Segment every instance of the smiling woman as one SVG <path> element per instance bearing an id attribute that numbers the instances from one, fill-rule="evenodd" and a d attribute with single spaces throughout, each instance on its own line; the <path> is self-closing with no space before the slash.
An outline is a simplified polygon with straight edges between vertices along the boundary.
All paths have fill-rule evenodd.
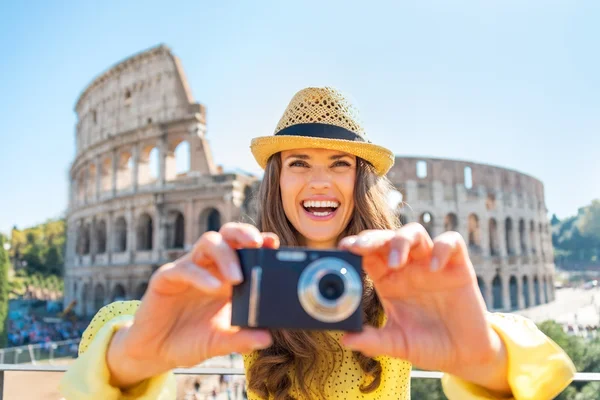
<path id="1" fill-rule="evenodd" d="M 411 366 L 444 372 L 442 384 L 449 400 L 516 399 L 552 399 L 572 381 L 575 367 L 564 351 L 539 331 L 533 323 L 519 316 L 487 312 L 465 241 L 457 232 L 447 232 L 433 239 L 421 224 L 412 223 L 400 228 L 388 200 L 392 188 L 386 176 L 394 161 L 390 151 L 370 143 L 345 97 L 332 88 L 306 88 L 295 95 L 273 135 L 252 140 L 251 150 L 265 172 L 258 196 L 259 209 L 256 226 L 228 222 L 217 232 L 205 232 L 190 253 L 173 263 L 165 264 L 155 273 L 141 302 L 116 303 L 101 309 L 84 334 L 80 347 L 81 355 L 65 375 L 62 388 L 67 399 L 93 398 L 114 399 L 175 399 L 176 393 L 172 368 L 196 365 L 212 357 L 236 352 L 244 355 L 249 399 L 409 399 Z M 239 329 L 230 325 L 232 288 L 244 280 L 236 250 L 242 248 L 277 248 L 281 245 L 325 249 L 335 248 L 361 256 L 363 273 L 362 280 L 362 333 L 334 330 Z M 322 289 L 331 298 L 340 293 L 337 281 Z"/>

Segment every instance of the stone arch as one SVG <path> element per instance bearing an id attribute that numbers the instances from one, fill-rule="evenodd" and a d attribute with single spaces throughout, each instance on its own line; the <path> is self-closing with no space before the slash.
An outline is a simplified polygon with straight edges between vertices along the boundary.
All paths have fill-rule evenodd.
<path id="1" fill-rule="evenodd" d="M 106 224 L 105 220 L 100 220 L 97 224 L 96 229 L 96 233 L 95 237 L 96 243 L 96 250 L 98 254 L 102 254 L 106 253 L 106 249 L 107 231 Z"/>
<path id="2" fill-rule="evenodd" d="M 510 305 L 510 310 L 516 310 L 519 308 L 519 304 L 518 297 L 519 299 L 518 286 L 517 279 L 514 275 L 510 277 L 509 282 Z"/>
<path id="3" fill-rule="evenodd" d="M 526 234 L 526 225 L 524 219 L 521 218 L 519 221 L 519 236 L 520 250 L 523 255 L 527 254 Z"/>
<path id="4" fill-rule="evenodd" d="M 182 140 L 175 144 L 174 149 L 174 165 L 172 166 L 175 170 L 173 174 L 168 174 L 173 178 L 175 178 L 186 175 L 190 170 L 190 143 L 186 140 Z"/>
<path id="5" fill-rule="evenodd" d="M 489 223 L 489 237 L 490 255 L 493 256 L 498 256 L 499 254 L 498 237 L 498 230 L 497 223 L 495 219 L 496 218 L 490 218 Z"/>
<path id="6" fill-rule="evenodd" d="M 130 187 L 132 183 L 132 165 L 133 161 L 131 152 L 128 150 L 124 150 L 119 153 L 117 161 L 117 190 L 122 190 L 126 189 Z"/>
<path id="7" fill-rule="evenodd" d="M 109 192 L 112 187 L 112 168 L 111 161 L 109 157 L 105 157 L 101 162 L 100 166 L 101 182 L 101 192 Z"/>
<path id="8" fill-rule="evenodd" d="M 476 213 L 471 213 L 468 218 L 468 242 L 469 250 L 473 252 L 477 253 L 481 251 L 480 230 L 479 219 Z"/>
<path id="9" fill-rule="evenodd" d="M 458 219 L 455 213 L 450 213 L 445 216 L 444 221 L 444 230 L 447 231 L 457 231 L 458 229 Z"/>
<path id="10" fill-rule="evenodd" d="M 115 252 L 125 252 L 127 249 L 127 223 L 125 218 L 122 216 L 116 219 L 115 225 L 114 246 L 113 248 Z"/>
<path id="11" fill-rule="evenodd" d="M 527 308 L 531 307 L 530 295 L 529 288 L 529 281 L 528 276 L 524 275 L 522 279 L 523 283 L 522 289 L 522 293 L 524 298 L 524 302 L 525 308 Z"/>
<path id="12" fill-rule="evenodd" d="M 215 208 L 207 208 L 201 212 L 199 220 L 200 230 L 200 234 L 210 231 L 218 231 L 222 225 L 222 221 L 220 212 Z"/>
<path id="13" fill-rule="evenodd" d="M 94 307 L 95 311 L 97 311 L 105 305 L 106 297 L 104 287 L 101 283 L 97 283 L 94 290 Z"/>
<path id="14" fill-rule="evenodd" d="M 141 148 L 138 165 L 138 183 L 140 186 L 152 184 L 158 180 L 160 163 L 160 153 L 158 147 L 154 144 L 148 144 L 142 147 Z"/>
<path id="15" fill-rule="evenodd" d="M 507 251 L 507 254 L 510 255 L 515 254 L 514 243 L 514 232 L 512 219 L 508 216 L 505 220 L 505 243 Z"/>
<path id="16" fill-rule="evenodd" d="M 138 285 L 135 292 L 135 297 L 137 300 L 141 300 L 147 289 L 148 285 L 148 283 L 147 282 L 143 282 Z"/>
<path id="17" fill-rule="evenodd" d="M 116 284 L 113 288 L 112 295 L 111 297 L 113 302 L 116 301 L 123 301 L 127 299 L 125 287 L 121 284 Z"/>
<path id="18" fill-rule="evenodd" d="M 90 254 L 90 224 L 88 223 L 84 223 L 81 228 L 82 228 L 81 234 L 82 236 L 82 243 L 81 241 L 82 247 L 81 254 L 85 255 Z"/>
<path id="19" fill-rule="evenodd" d="M 433 214 L 427 211 L 425 211 L 420 215 L 419 219 L 419 223 L 425 228 L 429 235 L 433 238 L 434 236 L 434 218 Z"/>
<path id="20" fill-rule="evenodd" d="M 137 250 L 153 250 L 153 221 L 151 216 L 147 213 L 142 213 L 138 219 L 137 234 Z"/>
<path id="21" fill-rule="evenodd" d="M 540 290 L 539 283 L 537 275 L 535 275 L 533 279 L 534 290 L 534 294 L 535 298 L 534 301 L 535 301 L 534 305 L 536 305 L 536 306 L 541 304 L 540 295 Z"/>
<path id="22" fill-rule="evenodd" d="M 493 304 L 493 310 L 501 310 L 504 308 L 503 297 L 503 285 L 502 280 L 499 275 L 496 275 L 493 280 L 492 284 Z"/>
<path id="23" fill-rule="evenodd" d="M 96 196 L 96 176 L 98 172 L 96 169 L 96 165 L 94 164 L 90 164 L 88 168 L 88 180 L 87 178 L 88 183 L 87 194 L 89 198 L 94 199 Z"/>
<path id="24" fill-rule="evenodd" d="M 176 210 L 172 210 L 168 212 L 167 219 L 166 248 L 171 249 L 179 249 L 184 248 L 185 236 L 185 220 L 182 212 Z"/>

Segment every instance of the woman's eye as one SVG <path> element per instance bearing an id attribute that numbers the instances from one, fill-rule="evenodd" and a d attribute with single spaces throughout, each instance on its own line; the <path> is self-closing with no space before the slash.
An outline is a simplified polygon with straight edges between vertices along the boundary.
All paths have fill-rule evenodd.
<path id="1" fill-rule="evenodd" d="M 302 167 L 306 167 L 307 165 L 304 161 L 298 160 L 292 162 L 288 165 L 291 167 L 297 167 L 295 166 Z"/>
<path id="2" fill-rule="evenodd" d="M 336 161 L 333 165 L 333 167 L 348 167 L 352 165 L 347 161 L 339 160 L 340 161 Z"/>

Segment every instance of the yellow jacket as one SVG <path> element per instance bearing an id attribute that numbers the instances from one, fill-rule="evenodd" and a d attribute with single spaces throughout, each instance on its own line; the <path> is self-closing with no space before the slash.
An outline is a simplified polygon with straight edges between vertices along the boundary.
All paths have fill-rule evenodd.
<path id="1" fill-rule="evenodd" d="M 99 311 L 83 334 L 79 350 L 79 357 L 71 366 L 61 381 L 60 389 L 66 400 L 78 400 L 97 399 L 108 400 L 143 399 L 174 400 L 176 396 L 176 382 L 172 372 L 151 378 L 126 391 L 113 387 L 109 383 L 109 372 L 106 362 L 107 347 L 114 332 L 126 322 L 132 320 L 140 302 L 136 301 L 114 302 Z M 493 327 L 504 341 L 508 352 L 508 378 L 513 394 L 507 400 L 549 400 L 554 398 L 570 384 L 575 374 L 575 367 L 566 353 L 536 327 L 530 320 L 513 314 L 489 313 L 488 318 Z M 382 367 L 381 383 L 377 391 L 363 395 L 358 389 L 362 381 L 361 369 L 351 355 L 350 350 L 344 349 L 344 364 L 330 376 L 326 385 L 325 397 L 331 399 L 410 399 L 410 378 L 411 364 L 405 360 L 389 357 L 378 357 Z M 445 373 L 442 379 L 443 390 L 449 400 L 489 400 L 498 398 L 484 389 Z M 246 371 L 252 362 L 254 354 L 244 355 Z M 259 399 L 253 392 L 247 392 L 250 400 Z M 330 333 L 338 340 L 341 333 Z M 294 397 L 298 398 L 297 393 L 291 392 Z"/>

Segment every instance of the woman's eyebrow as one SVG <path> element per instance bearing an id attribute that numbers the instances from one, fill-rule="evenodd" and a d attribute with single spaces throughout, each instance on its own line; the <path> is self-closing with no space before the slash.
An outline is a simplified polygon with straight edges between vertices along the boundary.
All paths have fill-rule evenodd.
<path id="1" fill-rule="evenodd" d="M 293 158 L 297 158 L 306 160 L 311 158 L 307 155 L 305 154 L 292 154 L 288 156 L 287 155 L 286 159 Z"/>
<path id="2" fill-rule="evenodd" d="M 340 154 L 338 155 L 334 155 L 330 156 L 330 159 L 335 160 L 348 157 L 349 159 L 350 157 L 350 156 L 346 154 Z"/>

